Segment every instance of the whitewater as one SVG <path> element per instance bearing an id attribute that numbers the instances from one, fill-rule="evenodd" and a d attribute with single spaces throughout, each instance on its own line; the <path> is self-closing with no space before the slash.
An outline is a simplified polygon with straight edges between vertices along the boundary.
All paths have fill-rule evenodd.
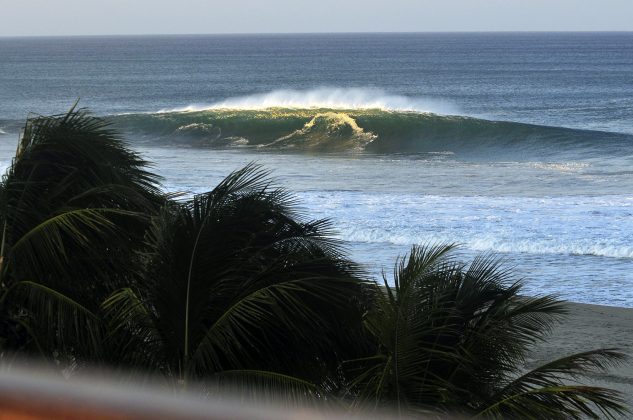
<path id="1" fill-rule="evenodd" d="M 192 194 L 209 190 L 230 172 L 254 160 L 272 171 L 276 183 L 292 191 L 305 218 L 332 218 L 338 236 L 352 257 L 364 265 L 375 278 L 390 272 L 397 257 L 405 254 L 413 243 L 460 243 L 460 255 L 466 259 L 482 253 L 494 253 L 525 282 L 528 294 L 553 293 L 574 301 L 633 307 L 633 86 L 628 82 L 633 71 L 633 34 L 352 34 L 346 35 L 149 37 L 36 39 L 0 39 L 0 113 L 0 164 L 5 168 L 9 163 L 24 119 L 29 112 L 45 114 L 63 112 L 80 96 L 82 104 L 110 121 L 135 150 L 154 163 L 153 169 L 163 176 L 165 189 Z"/>

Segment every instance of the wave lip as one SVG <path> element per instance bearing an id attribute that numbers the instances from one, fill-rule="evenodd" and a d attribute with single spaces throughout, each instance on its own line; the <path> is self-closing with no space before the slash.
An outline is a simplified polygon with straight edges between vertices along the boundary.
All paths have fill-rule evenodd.
<path id="1" fill-rule="evenodd" d="M 561 162 L 583 161 L 590 157 L 632 157 L 633 135 L 528 124 L 519 122 L 486 120 L 457 115 L 441 115 L 434 112 L 403 110 L 407 108 L 423 108 L 403 97 L 369 96 L 364 88 L 356 99 L 348 90 L 314 91 L 315 98 L 302 91 L 285 91 L 228 100 L 200 110 L 165 110 L 159 113 L 117 115 L 110 117 L 117 127 L 138 139 L 197 147 L 220 147 L 243 146 L 296 151 L 343 152 L 363 152 L 383 154 L 433 154 L 437 157 L 448 156 L 459 160 L 532 162 L 542 162 L 550 167 L 535 168 L 574 173 L 585 170 L 582 165 L 564 167 L 553 165 L 547 162 Z"/>
<path id="2" fill-rule="evenodd" d="M 298 147 L 303 149 L 316 150 L 322 150 L 327 152 L 346 151 L 362 151 L 370 143 L 378 137 L 373 132 L 365 132 L 352 117 L 344 113 L 326 112 L 316 115 L 300 129 L 278 139 L 267 145 L 261 147 L 282 148 L 293 148 Z"/>
<path id="3" fill-rule="evenodd" d="M 403 111 L 426 112 L 438 114 L 454 114 L 458 112 L 454 106 L 442 101 L 389 94 L 380 89 L 364 88 L 328 88 L 325 87 L 307 90 L 283 89 L 265 93 L 230 98 L 207 105 L 190 105 L 185 107 L 159 110 L 159 113 L 184 112 L 191 112 L 211 110 L 262 110 L 278 108 L 297 109 L 329 109 L 333 110 L 374 109 L 389 111 Z"/>

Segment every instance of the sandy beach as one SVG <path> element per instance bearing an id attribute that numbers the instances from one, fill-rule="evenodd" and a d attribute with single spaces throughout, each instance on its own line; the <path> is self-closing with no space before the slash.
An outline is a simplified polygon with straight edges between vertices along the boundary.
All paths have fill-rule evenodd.
<path id="1" fill-rule="evenodd" d="M 623 392 L 633 411 L 633 309 L 575 303 L 569 302 L 570 313 L 563 322 L 555 328 L 547 342 L 539 346 L 528 362 L 528 368 L 570 354 L 597 348 L 619 348 L 630 356 L 631 360 L 606 373 L 590 375 L 585 384 L 608 387 Z"/>

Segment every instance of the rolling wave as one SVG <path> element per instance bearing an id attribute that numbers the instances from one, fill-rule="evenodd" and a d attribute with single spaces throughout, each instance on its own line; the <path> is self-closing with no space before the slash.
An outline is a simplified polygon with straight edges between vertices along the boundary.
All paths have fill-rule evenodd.
<path id="1" fill-rule="evenodd" d="M 239 104 L 228 101 L 216 106 L 200 110 L 178 111 L 163 111 L 151 114 L 129 114 L 110 117 L 115 126 L 138 140 L 199 147 L 250 147 L 271 150 L 288 150 L 330 153 L 357 151 L 372 153 L 433 153 L 454 154 L 458 158 L 487 158 L 523 160 L 569 153 L 575 158 L 611 155 L 630 155 L 633 135 L 627 134 L 545 126 L 505 121 L 494 121 L 454 115 L 441 115 L 428 112 L 374 108 L 355 108 L 311 107 L 307 108 L 273 107 L 258 109 L 247 109 L 248 103 Z"/>
<path id="2" fill-rule="evenodd" d="M 422 237 L 410 232 L 391 233 L 385 234 L 382 230 L 352 229 L 343 236 L 345 241 L 360 243 L 381 243 L 393 245 L 408 246 L 412 244 L 428 242 L 435 243 L 458 243 L 466 249 L 482 252 L 509 253 L 516 253 L 538 255 L 562 255 L 595 256 L 612 258 L 633 259 L 633 246 L 605 241 L 599 243 L 586 239 L 580 239 L 569 241 L 552 241 L 547 238 L 532 238 L 520 240 L 496 237 L 492 235 L 483 234 L 478 237 L 465 238 L 453 235 L 429 234 Z"/>

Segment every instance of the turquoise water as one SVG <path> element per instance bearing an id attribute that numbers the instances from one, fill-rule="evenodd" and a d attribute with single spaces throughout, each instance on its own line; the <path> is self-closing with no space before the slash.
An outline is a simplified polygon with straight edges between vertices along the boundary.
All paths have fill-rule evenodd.
<path id="1" fill-rule="evenodd" d="M 109 118 L 137 149 L 153 160 L 168 189 L 201 192 L 214 186 L 225 174 L 255 159 L 274 171 L 280 183 L 296 193 L 309 216 L 333 218 L 351 254 L 377 276 L 414 243 L 459 242 L 466 258 L 481 252 L 496 252 L 525 279 L 529 293 L 556 293 L 571 300 L 633 307 L 633 90 L 633 33 L 534 34 L 389 34 L 38 38 L 0 38 L 0 160 L 5 167 L 9 162 L 23 118 L 30 112 L 47 114 L 65 111 L 78 98 L 95 113 Z"/>

